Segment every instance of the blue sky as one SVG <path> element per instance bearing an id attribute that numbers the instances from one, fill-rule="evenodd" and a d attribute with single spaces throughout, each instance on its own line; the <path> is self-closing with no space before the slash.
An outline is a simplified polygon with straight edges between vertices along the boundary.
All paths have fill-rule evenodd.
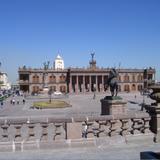
<path id="1" fill-rule="evenodd" d="M 160 0 L 0 0 L 0 60 L 2 63 L 1 71 L 2 70 L 8 73 L 10 81 L 15 82 L 18 77 L 17 72 L 19 66 L 42 67 L 44 61 L 51 61 L 51 66 L 58 52 L 59 52 L 65 62 L 65 67 L 79 67 L 88 66 L 88 62 L 90 58 L 90 53 L 95 51 L 96 55 L 97 65 L 101 67 L 114 67 L 121 63 L 121 67 L 126 68 L 138 68 L 155 67 L 157 70 L 157 79 L 160 79 L 160 27 Z"/>

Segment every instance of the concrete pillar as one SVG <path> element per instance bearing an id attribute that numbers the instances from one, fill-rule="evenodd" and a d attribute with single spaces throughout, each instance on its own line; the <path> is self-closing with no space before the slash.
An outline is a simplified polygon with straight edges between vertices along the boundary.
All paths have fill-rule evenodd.
<path id="1" fill-rule="evenodd" d="M 102 75 L 102 92 L 104 92 L 104 75 Z"/>
<path id="2" fill-rule="evenodd" d="M 85 75 L 83 75 L 83 86 L 82 91 L 84 94 L 85 90 Z"/>
<path id="3" fill-rule="evenodd" d="M 72 85 L 72 76 L 70 76 L 70 80 L 69 87 L 69 93 L 72 93 L 73 92 Z"/>
<path id="4" fill-rule="evenodd" d="M 75 87 L 76 93 L 80 92 L 78 90 L 78 76 L 76 76 L 76 82 Z"/>
<path id="5" fill-rule="evenodd" d="M 159 144 L 160 140 L 160 104 L 152 104 L 152 105 L 151 107 L 147 107 L 147 111 L 148 110 L 151 117 L 150 125 L 151 131 L 155 134 L 154 138 L 154 142 L 158 142 Z"/>
<path id="6" fill-rule="evenodd" d="M 98 80 L 98 76 L 95 76 L 95 82 L 96 92 L 98 92 L 98 84 L 97 86 Z"/>
<path id="7" fill-rule="evenodd" d="M 82 137 L 82 123 L 81 122 L 77 123 L 79 122 L 73 122 L 71 123 L 67 123 L 67 139 L 69 140 L 73 139 L 71 140 L 76 139 L 81 139 Z"/>
<path id="8" fill-rule="evenodd" d="M 114 98 L 110 96 L 106 96 L 105 98 L 100 100 L 101 102 L 101 115 L 117 115 L 121 114 L 122 115 L 126 115 L 127 113 L 127 102 L 123 101 L 121 97 L 120 97 L 116 100 L 114 100 Z"/>
<path id="9" fill-rule="evenodd" d="M 91 92 L 91 76 L 89 76 L 89 92 Z"/>

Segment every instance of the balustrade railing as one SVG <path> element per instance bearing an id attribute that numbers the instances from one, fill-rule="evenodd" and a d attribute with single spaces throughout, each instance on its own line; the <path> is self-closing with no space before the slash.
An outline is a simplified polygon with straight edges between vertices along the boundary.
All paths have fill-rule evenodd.
<path id="1" fill-rule="evenodd" d="M 133 115 L 111 116 L 87 117 L 59 119 L 55 119 L 52 117 L 38 118 L 33 117 L 27 118 L 10 118 L 0 119 L 0 142 L 13 142 L 13 141 L 17 142 L 21 141 L 25 142 L 42 141 L 50 142 L 54 141 L 61 140 L 71 139 L 72 136 L 68 138 L 68 132 L 72 133 L 73 129 L 75 133 L 76 129 L 73 127 L 68 128 L 69 124 L 75 126 L 78 124 L 79 129 L 77 130 L 79 137 L 78 135 L 77 139 L 84 137 L 84 130 L 85 132 L 85 138 L 111 137 L 115 135 L 122 135 L 120 136 L 139 134 L 144 134 L 150 132 L 150 128 L 149 124 L 150 118 L 147 113 L 144 113 L 140 115 Z"/>

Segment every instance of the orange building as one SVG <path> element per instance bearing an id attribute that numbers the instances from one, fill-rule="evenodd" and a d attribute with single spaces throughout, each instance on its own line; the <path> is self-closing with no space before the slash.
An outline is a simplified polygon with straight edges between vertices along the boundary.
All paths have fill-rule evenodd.
<path id="1" fill-rule="evenodd" d="M 18 69 L 19 77 L 19 81 L 20 89 L 26 92 L 33 93 L 39 93 L 46 87 L 53 90 L 54 91 L 58 91 L 66 93 L 83 93 L 96 91 L 97 92 L 105 92 L 107 88 L 106 87 L 107 80 L 109 75 L 110 68 L 99 68 L 96 66 L 96 62 L 92 55 L 92 58 L 90 62 L 90 67 L 86 68 L 64 68 L 64 63 L 61 57 L 58 54 L 59 61 L 57 62 L 61 65 L 54 64 L 60 67 L 63 63 L 62 67 L 56 68 L 57 67 L 50 68 L 45 63 L 44 68 L 35 68 L 37 69 L 23 67 Z M 118 69 L 119 75 L 119 91 L 131 92 L 136 91 L 140 91 L 149 83 L 154 82 L 155 78 L 155 69 L 151 68 L 147 68 L 149 69 Z"/>

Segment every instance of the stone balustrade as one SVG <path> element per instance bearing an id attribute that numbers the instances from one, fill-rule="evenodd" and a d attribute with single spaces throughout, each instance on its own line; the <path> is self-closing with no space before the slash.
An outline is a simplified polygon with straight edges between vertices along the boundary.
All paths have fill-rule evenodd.
<path id="1" fill-rule="evenodd" d="M 85 138 L 113 137 L 115 135 L 126 136 L 124 135 L 144 134 L 150 132 L 149 128 L 150 128 L 149 124 L 150 118 L 146 112 L 142 114 L 124 115 L 119 115 L 113 116 L 113 115 L 94 117 L 84 117 L 66 118 L 56 119 L 53 117 L 41 117 L 19 118 L 21 117 L 15 118 L 0 118 L 0 144 L 3 142 L 33 142 L 37 141 L 41 142 L 48 142 L 72 139 L 83 139 L 82 134 L 83 136 L 84 128 L 86 128 L 86 134 Z"/>

